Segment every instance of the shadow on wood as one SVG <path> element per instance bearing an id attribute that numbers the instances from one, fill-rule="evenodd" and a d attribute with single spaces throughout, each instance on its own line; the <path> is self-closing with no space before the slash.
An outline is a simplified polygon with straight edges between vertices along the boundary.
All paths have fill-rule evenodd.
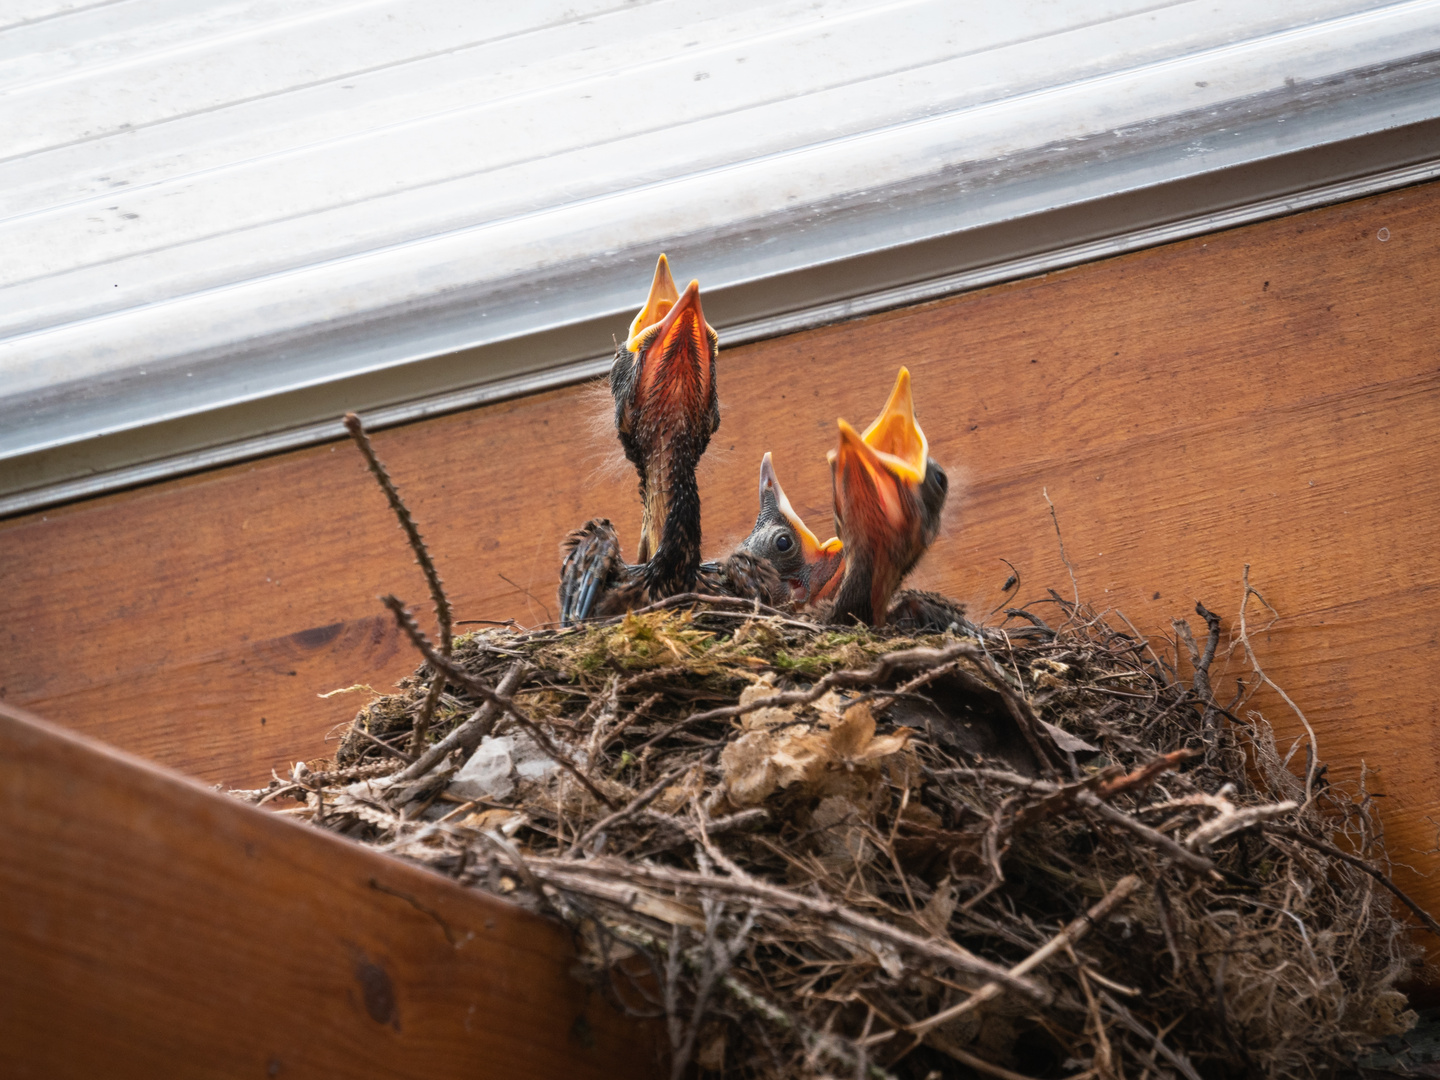
<path id="1" fill-rule="evenodd" d="M 538 917 L 427 872 L 239 802 L 0 705 L 0 897 L 0 1070 L 6 1077 L 206 1077 L 568 1078 L 658 1074 L 646 1036 L 568 974 L 573 959 L 566 932 Z"/>

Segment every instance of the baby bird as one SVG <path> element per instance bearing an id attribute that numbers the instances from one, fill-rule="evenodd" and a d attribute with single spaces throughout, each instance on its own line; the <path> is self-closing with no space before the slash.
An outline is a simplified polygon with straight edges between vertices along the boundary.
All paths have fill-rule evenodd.
<path id="1" fill-rule="evenodd" d="M 835 537 L 821 543 L 794 510 L 775 474 L 771 452 L 766 452 L 762 458 L 759 481 L 759 512 L 751 534 L 741 543 L 741 548 L 766 561 L 775 568 L 796 609 L 828 600 L 839 586 L 844 562 L 843 543 Z"/>
<path id="2" fill-rule="evenodd" d="M 884 624 L 899 585 L 938 534 L 949 481 L 941 466 L 929 457 L 928 441 L 915 418 L 909 371 L 902 367 L 890 396 L 879 417 L 861 435 L 843 419 L 838 420 L 839 444 L 828 456 L 831 466 L 836 529 L 843 543 L 844 571 L 828 618 L 836 623 Z"/>
<path id="3" fill-rule="evenodd" d="M 617 436 L 638 474 L 642 508 L 642 525 L 636 565 L 623 561 L 616 532 L 609 519 L 592 519 L 564 540 L 559 603 L 563 626 L 593 616 L 617 614 L 677 594 L 701 590 L 773 601 L 782 595 L 775 572 L 747 552 L 738 552 L 721 564 L 701 564 L 701 509 L 695 469 L 720 421 L 715 372 L 719 336 L 704 318 L 697 280 L 680 293 L 661 254 L 647 300 L 633 321 L 625 344 L 617 349 L 610 373 Z"/>

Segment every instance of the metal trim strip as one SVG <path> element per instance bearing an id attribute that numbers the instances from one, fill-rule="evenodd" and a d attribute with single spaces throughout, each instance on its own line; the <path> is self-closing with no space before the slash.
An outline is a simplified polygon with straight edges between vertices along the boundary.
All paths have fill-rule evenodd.
<path id="1" fill-rule="evenodd" d="M 1141 228 L 900 286 L 808 306 L 778 315 L 730 324 L 721 328 L 722 341 L 731 347 L 928 301 L 1226 229 L 1440 179 L 1440 157 L 1368 175 Z M 343 426 L 337 418 L 94 474 L 0 497 L 0 517 L 7 517 L 210 469 L 333 441 L 344 436 Z M 552 368 L 365 411 L 367 426 L 381 429 L 569 385 L 603 375 L 609 368 L 609 355 L 562 364 Z M 1056 212 L 1075 212 L 1085 207 L 1073 205 Z"/>

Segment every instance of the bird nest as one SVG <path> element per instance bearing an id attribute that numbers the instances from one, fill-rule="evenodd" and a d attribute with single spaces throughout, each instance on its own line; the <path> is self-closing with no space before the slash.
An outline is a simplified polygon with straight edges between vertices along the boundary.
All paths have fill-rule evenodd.
<path id="1" fill-rule="evenodd" d="M 660 1020 L 676 1077 L 695 1069 L 725 1077 L 1313 1077 L 1345 1071 L 1361 1049 L 1414 1022 L 1396 983 L 1418 952 L 1393 908 L 1385 854 L 1365 786 L 1329 784 L 1307 741 L 1282 752 L 1264 718 L 1238 702 L 1222 708 L 1211 693 L 1209 666 L 1223 648 L 1221 620 L 1208 613 L 1199 645 L 1183 621 L 1159 644 L 1054 594 L 995 628 L 956 624 L 940 636 L 829 626 L 743 601 L 681 597 L 608 621 L 563 629 L 489 628 L 434 647 L 397 600 L 386 601 L 426 658 L 417 673 L 361 709 L 330 760 L 312 761 L 244 798 L 300 800 L 291 813 L 561 920 L 573 931 L 585 973 L 625 1011 Z"/>

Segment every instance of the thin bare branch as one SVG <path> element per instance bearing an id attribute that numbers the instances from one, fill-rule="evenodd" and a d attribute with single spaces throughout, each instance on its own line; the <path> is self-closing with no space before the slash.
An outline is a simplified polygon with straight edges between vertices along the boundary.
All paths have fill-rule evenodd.
<path id="1" fill-rule="evenodd" d="M 345 427 L 363 455 L 370 470 L 381 487 L 406 536 L 416 560 L 425 575 L 434 605 L 439 629 L 441 651 L 448 656 L 453 646 L 451 607 L 438 572 L 410 511 L 402 499 L 387 470 L 376 454 L 361 419 L 354 413 L 347 413 L 344 418 Z"/>
<path id="2" fill-rule="evenodd" d="M 1265 599 L 1250 583 L 1250 563 L 1244 565 L 1243 578 L 1244 591 L 1239 616 L 1239 642 L 1243 647 L 1248 663 L 1262 682 L 1276 692 L 1299 719 L 1307 734 L 1309 741 L 1305 779 L 1305 802 L 1308 806 L 1313 796 L 1314 783 L 1319 760 L 1318 740 L 1313 728 L 1303 712 L 1282 688 L 1263 671 L 1251 645 L 1247 624 L 1247 610 L 1249 599 L 1253 596 L 1273 612 L 1274 610 Z"/>

